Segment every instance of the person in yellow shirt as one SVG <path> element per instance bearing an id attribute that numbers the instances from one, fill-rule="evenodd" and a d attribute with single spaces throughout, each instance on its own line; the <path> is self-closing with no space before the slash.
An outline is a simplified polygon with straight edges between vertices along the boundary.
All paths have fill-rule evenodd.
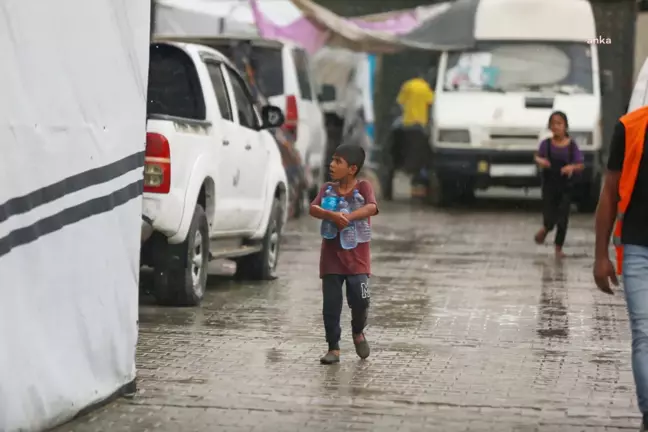
<path id="1" fill-rule="evenodd" d="M 434 93 L 429 85 L 421 75 L 407 81 L 402 85 L 399 93 L 397 99 L 398 104 L 402 107 L 403 113 L 403 126 L 407 127 L 419 125 L 425 128 L 428 124 L 430 119 L 430 109 L 434 99 Z"/>
<path id="2" fill-rule="evenodd" d="M 434 93 L 429 84 L 424 78 L 424 74 L 420 73 L 415 77 L 403 83 L 397 98 L 397 102 L 402 108 L 402 119 L 401 128 L 398 139 L 393 150 L 402 162 L 402 168 L 412 176 L 412 196 L 421 197 L 427 193 L 427 168 L 431 153 L 428 130 L 430 121 L 431 106 L 434 101 Z"/>

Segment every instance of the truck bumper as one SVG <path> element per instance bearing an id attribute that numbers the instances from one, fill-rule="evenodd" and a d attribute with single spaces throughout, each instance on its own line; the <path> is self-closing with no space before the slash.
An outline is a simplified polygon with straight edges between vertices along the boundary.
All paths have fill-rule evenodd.
<path id="1" fill-rule="evenodd" d="M 535 150 L 522 150 L 506 151 L 487 149 L 443 149 L 435 148 L 432 164 L 435 173 L 444 181 L 468 184 L 477 189 L 485 189 L 491 187 L 531 188 L 541 186 L 541 178 L 535 167 L 534 158 Z M 584 152 L 585 170 L 580 177 L 584 183 L 591 182 L 600 172 L 600 158 L 598 152 Z"/>

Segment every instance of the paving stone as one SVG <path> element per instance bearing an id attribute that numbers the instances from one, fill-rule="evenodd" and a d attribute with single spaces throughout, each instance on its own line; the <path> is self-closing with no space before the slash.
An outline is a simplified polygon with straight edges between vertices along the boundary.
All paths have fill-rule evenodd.
<path id="1" fill-rule="evenodd" d="M 554 261 L 551 246 L 536 246 L 531 239 L 540 221 L 539 206 L 533 203 L 486 200 L 476 208 L 441 211 L 400 203 L 384 205 L 374 225 L 372 308 L 367 336 L 372 344 L 372 356 L 366 361 L 357 360 L 351 341 L 349 310 L 343 312 L 342 364 L 325 367 L 317 361 L 326 349 L 321 319 L 321 294 L 317 271 L 319 242 L 316 222 L 306 219 L 288 224 L 277 282 L 240 284 L 225 278 L 212 279 L 203 307 L 181 309 L 141 306 L 138 356 L 139 394 L 132 400 L 123 399 L 57 429 L 76 432 L 303 431 L 541 431 L 634 431 L 639 424 L 630 365 L 630 342 L 627 318 L 622 296 L 606 297 L 595 290 L 591 276 L 593 243 L 592 216 L 573 215 L 562 265 Z"/>

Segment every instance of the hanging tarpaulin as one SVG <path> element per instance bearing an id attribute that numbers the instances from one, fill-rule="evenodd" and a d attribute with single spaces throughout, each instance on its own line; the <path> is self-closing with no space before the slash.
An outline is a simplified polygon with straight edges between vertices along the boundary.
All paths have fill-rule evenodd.
<path id="1" fill-rule="evenodd" d="M 406 35 L 428 20 L 444 12 L 450 7 L 450 2 L 408 10 L 385 13 L 354 18 L 344 18 L 310 0 L 290 0 L 304 15 L 287 25 L 278 25 L 274 23 L 263 14 L 260 6 L 264 0 L 249 0 L 260 35 L 267 38 L 281 38 L 298 42 L 312 54 L 324 46 L 343 48 L 357 52 L 380 53 L 392 53 L 409 48 L 416 48 L 437 50 L 454 49 L 456 45 L 436 43 L 432 41 L 424 42 L 406 39 Z"/>

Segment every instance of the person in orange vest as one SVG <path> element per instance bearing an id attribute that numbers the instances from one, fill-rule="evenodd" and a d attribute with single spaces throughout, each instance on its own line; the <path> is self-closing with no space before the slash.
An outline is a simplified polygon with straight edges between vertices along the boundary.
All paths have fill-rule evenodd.
<path id="1" fill-rule="evenodd" d="M 648 124 L 648 105 L 622 116 L 616 126 L 612 137 L 607 169 L 596 215 L 596 239 L 595 260 L 593 273 L 597 287 L 606 294 L 614 294 L 611 285 L 618 286 L 617 274 L 622 276 L 632 336 L 632 365 L 638 400 L 639 409 L 643 415 L 641 431 L 648 430 L 648 152 L 644 151 Z M 616 251 L 616 270 L 609 256 L 609 243 L 614 225 L 613 241 Z"/>

